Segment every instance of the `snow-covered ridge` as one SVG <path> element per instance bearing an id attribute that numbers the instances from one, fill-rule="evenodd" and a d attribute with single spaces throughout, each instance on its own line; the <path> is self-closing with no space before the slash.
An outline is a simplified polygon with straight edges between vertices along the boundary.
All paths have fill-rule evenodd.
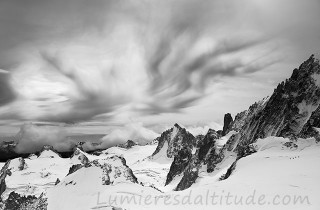
<path id="1" fill-rule="evenodd" d="M 177 192 L 173 191 L 183 176 L 177 176 L 170 185 L 163 186 L 171 163 L 166 162 L 167 158 L 165 153 L 157 158 L 149 158 L 157 145 L 134 146 L 128 149 L 117 147 L 113 147 L 104 151 L 98 156 L 88 154 L 77 148 L 72 158 L 48 157 L 41 157 L 30 159 L 24 159 L 26 164 L 22 164 L 22 159 L 14 159 L 6 165 L 12 174 L 4 179 L 8 187 L 1 197 L 5 200 L 13 190 L 21 196 L 33 195 L 37 197 L 44 196 L 48 205 L 48 209 L 88 209 L 101 206 L 97 201 L 97 193 L 100 193 L 101 202 L 107 202 L 104 196 L 115 195 L 121 195 L 134 192 L 145 197 L 165 196 L 174 194 L 179 195 L 186 195 L 191 192 L 200 195 L 213 188 L 217 192 L 225 191 L 234 194 L 243 194 L 253 188 L 262 193 L 272 194 L 268 186 L 278 186 L 277 193 L 285 196 L 286 191 L 306 195 L 314 205 L 319 205 L 317 196 L 320 192 L 318 187 L 314 184 L 320 175 L 320 169 L 308 163 L 317 163 L 320 159 L 320 145 L 314 138 L 300 139 L 294 142 L 287 138 L 277 137 L 270 137 L 263 139 L 259 139 L 252 145 L 256 152 L 237 161 L 234 169 L 228 178 L 223 181 L 219 181 L 227 172 L 229 168 L 236 159 L 232 155 L 220 162 L 212 173 L 207 173 L 205 164 L 199 170 L 198 178 L 192 186 L 184 191 Z M 177 209 L 177 205 L 166 205 L 159 203 L 145 206 L 144 209 Z M 113 206 L 119 208 L 142 209 L 138 204 L 122 203 Z M 68 175 L 69 168 L 75 164 L 81 164 L 80 168 Z M 87 158 L 87 162 L 75 161 L 81 155 Z M 285 205 L 278 205 L 271 209 L 285 209 Z M 195 209 L 196 205 L 184 206 L 184 209 Z M 221 208 L 229 209 L 227 204 L 222 204 Z M 211 205 L 201 207 L 205 209 L 212 209 Z M 303 188 L 295 189 L 290 186 L 303 186 Z M 252 206 L 246 206 L 246 209 L 257 209 Z M 131 179 L 133 174 L 138 180 Z M 257 177 L 255 181 L 251 177 Z M 303 174 L 304 178 L 299 177 Z M 279 183 L 286 183 L 285 185 Z"/>

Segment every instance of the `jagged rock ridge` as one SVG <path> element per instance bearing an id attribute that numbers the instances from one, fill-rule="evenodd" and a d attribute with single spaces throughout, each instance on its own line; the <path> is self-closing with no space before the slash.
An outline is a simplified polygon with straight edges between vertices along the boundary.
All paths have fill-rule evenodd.
<path id="1" fill-rule="evenodd" d="M 265 98 L 249 107 L 249 109 L 236 115 L 235 120 L 231 121 L 232 117 L 227 114 L 225 117 L 225 123 L 223 133 L 233 130 L 239 132 L 231 136 L 231 137 L 219 152 L 213 144 L 207 146 L 205 138 L 199 142 L 203 142 L 203 146 L 199 145 L 196 152 L 192 157 L 184 155 L 188 163 L 182 162 L 175 158 L 174 163 L 176 166 L 179 162 L 182 168 L 169 171 L 183 171 L 183 176 L 176 189 L 177 190 L 182 190 L 191 186 L 197 178 L 199 169 L 203 165 L 207 165 L 207 172 L 212 172 L 217 164 L 220 163 L 228 152 L 235 152 L 238 159 L 256 151 L 249 146 L 259 138 L 265 138 L 269 136 L 289 137 L 293 139 L 300 135 L 305 137 L 316 136 L 320 140 L 318 132 L 312 128 L 319 126 L 319 122 L 320 86 L 320 65 L 318 60 L 312 56 L 306 61 L 300 65 L 299 69 L 294 70 L 291 77 L 277 86 L 270 98 Z M 168 176 L 171 180 L 172 175 Z M 203 160 L 204 154 L 206 154 Z"/>
<path id="2" fill-rule="evenodd" d="M 284 82 L 280 83 L 274 91 L 270 98 L 263 107 L 254 114 L 245 124 L 242 128 L 240 134 L 241 132 L 240 142 L 237 147 L 237 150 L 241 153 L 242 148 L 254 142 L 259 138 L 264 138 L 270 136 L 277 136 L 295 138 L 295 136 L 299 135 L 305 125 L 309 120 L 312 115 L 318 108 L 320 101 L 320 66 L 319 61 L 315 60 L 314 56 L 312 56 L 301 65 L 300 65 L 299 69 L 294 69 L 291 77 Z"/>
<path id="3" fill-rule="evenodd" d="M 156 149 L 152 156 L 154 156 L 158 153 L 164 148 L 165 142 L 168 146 L 166 153 L 166 154 L 168 158 L 172 158 L 179 154 L 178 153 L 178 152 L 183 149 L 183 150 L 187 150 L 190 154 L 192 149 L 196 142 L 196 141 L 195 137 L 184 128 L 180 127 L 177 123 L 172 127 L 174 128 L 169 129 L 161 134 L 160 138 L 158 140 L 158 144 Z"/>

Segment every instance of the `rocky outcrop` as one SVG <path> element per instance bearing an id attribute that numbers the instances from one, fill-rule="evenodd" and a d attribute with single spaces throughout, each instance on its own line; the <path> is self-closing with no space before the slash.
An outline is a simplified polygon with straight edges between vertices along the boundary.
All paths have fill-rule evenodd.
<path id="1" fill-rule="evenodd" d="M 196 146 L 200 141 L 201 137 L 196 138 L 184 128 L 180 127 L 177 123 L 172 127 L 174 128 L 169 129 L 162 133 L 158 139 L 158 143 L 157 147 L 155 151 L 151 157 L 153 157 L 159 153 L 166 154 L 167 158 L 173 158 L 173 161 L 168 172 L 166 180 L 165 185 L 167 185 L 178 175 L 182 174 L 185 170 L 189 163 L 193 155 L 193 151 L 195 150 Z"/>
<path id="2" fill-rule="evenodd" d="M 182 128 L 177 124 L 175 124 L 174 127 L 162 133 L 159 139 L 158 140 L 158 144 L 156 149 L 152 155 L 153 156 L 160 152 L 161 148 L 162 150 L 166 142 L 168 144 L 168 148 L 166 148 L 166 153 L 168 158 L 172 158 L 176 156 L 180 150 L 185 149 L 186 149 L 190 154 L 192 149 L 196 142 L 196 141 L 195 137 L 184 128 Z"/>
<path id="3" fill-rule="evenodd" d="M 233 172 L 235 170 L 237 161 L 233 162 L 233 163 L 228 169 L 226 173 L 227 174 L 221 175 L 223 176 L 219 178 L 220 181 L 225 180 L 229 178 Z"/>
<path id="4" fill-rule="evenodd" d="M 259 138 L 264 138 L 270 136 L 277 136 L 294 138 L 301 133 L 311 129 L 309 124 L 314 124 L 314 122 L 311 117 L 313 114 L 313 119 L 317 119 L 317 114 L 316 114 L 320 101 L 320 66 L 319 61 L 315 60 L 313 55 L 308 60 L 303 63 L 299 68 L 294 70 L 291 77 L 278 85 L 271 97 L 261 109 L 255 112 L 253 116 L 245 120 L 245 124 L 241 127 L 241 135 L 237 150 L 240 155 L 242 154 L 244 149 L 250 144 L 254 142 Z"/>
<path id="5" fill-rule="evenodd" d="M 78 149 L 82 151 L 84 151 L 83 145 L 87 142 L 77 142 L 75 146 L 73 146 L 72 150 L 75 151 Z"/>
<path id="6" fill-rule="evenodd" d="M 303 127 L 299 135 L 299 137 L 305 138 L 314 137 L 319 135 L 319 132 L 314 128 L 320 128 L 320 105 L 312 114 L 307 122 Z"/>
<path id="7" fill-rule="evenodd" d="M 190 161 L 183 174 L 183 176 L 182 178 L 175 189 L 176 191 L 180 191 L 189 188 L 195 182 L 198 177 L 199 171 L 199 167 L 200 169 L 201 165 L 199 161 L 196 157 L 193 157 L 192 161 Z"/>
<path id="8" fill-rule="evenodd" d="M 229 132 L 231 130 L 239 132 L 243 127 L 246 123 L 250 122 L 251 119 L 259 112 L 263 109 L 265 105 L 269 98 L 270 97 L 266 97 L 261 100 L 257 102 L 256 102 L 249 107 L 249 109 L 241 112 L 236 115 L 234 120 L 230 126 Z"/>
<path id="9" fill-rule="evenodd" d="M 313 127 L 320 127 L 320 63 L 312 55 L 308 60 L 303 63 L 299 68 L 294 70 L 291 77 L 277 86 L 270 98 L 265 98 L 249 107 L 249 109 L 237 114 L 233 122 L 230 114 L 225 114 L 225 121 L 223 130 L 220 134 L 224 135 L 231 130 L 238 132 L 232 135 L 223 147 L 219 151 L 215 146 L 214 139 L 220 136 L 218 132 L 212 141 L 208 141 L 209 135 L 207 134 L 201 141 L 197 141 L 195 154 L 193 154 L 191 158 L 184 153 L 185 160 L 189 160 L 188 164 L 180 159 L 175 157 L 176 164 L 181 163 L 179 168 L 172 170 L 171 178 L 183 171 L 183 176 L 175 190 L 182 190 L 191 186 L 195 181 L 198 176 L 199 170 L 202 165 L 207 165 L 207 172 L 212 172 L 219 163 L 224 160 L 225 156 L 235 152 L 237 156 L 236 160 L 256 152 L 255 148 L 251 145 L 259 138 L 265 138 L 269 136 L 274 136 L 294 138 L 301 136 L 306 137 L 317 137 L 320 141 L 320 134 Z M 236 161 L 229 169 L 224 178 L 227 178 L 235 168 Z"/>
<path id="10" fill-rule="evenodd" d="M 197 146 L 195 147 L 199 147 L 199 145 L 205 136 L 205 135 L 200 134 L 196 136 L 195 137 L 196 141 L 195 145 Z"/>
<path id="11" fill-rule="evenodd" d="M 47 208 L 47 198 L 45 198 L 44 194 L 41 194 L 38 199 L 35 195 L 21 196 L 20 194 L 16 193 L 14 191 L 10 193 L 8 199 L 5 201 L 4 206 L 5 206 L 4 209 L 24 210 L 30 209 L 35 210 L 46 210 Z"/>
<path id="12" fill-rule="evenodd" d="M 133 183 L 138 183 L 137 179 L 130 168 L 126 165 L 126 161 L 123 157 L 117 156 L 113 156 L 107 158 L 103 160 L 98 160 L 93 162 L 93 165 L 97 166 L 101 168 L 102 168 L 103 173 L 102 174 L 102 183 L 105 185 L 114 184 L 123 179 Z"/>
<path id="13" fill-rule="evenodd" d="M 116 182 L 121 182 L 125 180 L 134 183 L 138 183 L 137 179 L 130 168 L 126 165 L 126 161 L 123 157 L 115 155 L 114 156 L 108 157 L 102 159 L 98 159 L 84 163 L 85 164 L 77 164 L 72 166 L 69 170 L 69 171 L 68 175 L 73 174 L 76 176 L 77 171 L 78 171 L 83 168 L 86 168 L 97 167 L 101 169 L 101 181 L 103 185 L 110 185 L 118 183 Z M 66 185 L 68 184 L 67 182 Z"/>
<path id="14" fill-rule="evenodd" d="M 69 171 L 67 175 L 67 176 L 75 172 L 84 166 L 85 165 L 79 164 L 75 164 L 77 165 L 72 165 L 69 169 Z"/>
<path id="15" fill-rule="evenodd" d="M 2 200 L 1 196 L 4 191 L 5 193 L 6 188 L 6 184 L 5 179 L 7 175 L 11 176 L 11 173 L 9 169 L 10 161 L 7 161 L 5 165 L 1 168 L 0 175 L 0 203 Z"/>
<path id="16" fill-rule="evenodd" d="M 165 185 L 167 185 L 172 181 L 175 176 L 179 175 L 184 172 L 185 168 L 187 167 L 190 162 L 192 155 L 187 149 L 183 149 L 178 152 L 178 153 L 174 158 L 174 159 L 170 167 L 169 172 L 166 179 Z"/>
<path id="17" fill-rule="evenodd" d="M 204 161 L 206 162 L 209 157 L 210 159 L 210 153 L 214 153 L 215 151 L 215 147 L 216 139 L 218 139 L 220 137 L 216 131 L 212 129 L 209 129 L 207 133 L 204 137 L 202 141 L 200 142 L 198 146 L 199 150 L 197 154 L 200 161 Z M 212 150 L 214 151 L 211 151 Z"/>
<path id="18" fill-rule="evenodd" d="M 222 136 L 224 136 L 230 131 L 232 123 L 233 123 L 233 119 L 230 113 L 228 113 L 224 115 L 224 124 L 222 132 Z"/>
<path id="19" fill-rule="evenodd" d="M 59 178 L 57 178 L 55 182 L 55 185 L 57 185 L 61 182 Z M 70 168 L 69 171 L 70 173 Z"/>
<path id="20" fill-rule="evenodd" d="M 129 149 L 136 145 L 137 145 L 137 143 L 131 140 L 128 140 L 127 142 L 123 144 L 119 144 L 118 147 L 125 148 L 125 149 Z"/>
<path id="21" fill-rule="evenodd" d="M 88 154 L 84 152 L 78 148 L 77 147 L 71 157 L 71 159 L 73 162 L 74 163 L 79 164 L 77 163 L 81 164 L 85 164 L 84 165 L 88 163 L 89 161 L 88 157 L 85 155 Z"/>
<path id="22" fill-rule="evenodd" d="M 166 184 L 169 184 L 176 175 L 183 175 L 175 190 L 183 190 L 189 187 L 195 182 L 198 177 L 199 169 L 204 165 L 212 165 L 217 156 L 215 142 L 220 136 L 215 130 L 209 129 L 207 133 L 197 144 L 193 149 L 193 153 L 189 153 L 188 150 L 182 150 L 176 155 L 168 173 L 167 177 Z"/>

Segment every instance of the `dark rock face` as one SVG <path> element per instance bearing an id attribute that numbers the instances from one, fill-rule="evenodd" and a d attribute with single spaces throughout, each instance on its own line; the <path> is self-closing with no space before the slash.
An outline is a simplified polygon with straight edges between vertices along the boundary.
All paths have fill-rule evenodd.
<path id="1" fill-rule="evenodd" d="M 220 179 L 220 181 L 225 180 L 230 177 L 230 176 L 234 170 L 235 170 L 237 161 L 233 162 L 233 163 L 228 169 L 226 173 L 227 174 L 225 174 L 221 177 L 220 177 L 219 181 Z"/>
<path id="2" fill-rule="evenodd" d="M 296 148 L 298 148 L 298 145 L 293 142 L 285 142 L 283 145 L 291 149 Z"/>
<path id="3" fill-rule="evenodd" d="M 320 128 L 320 105 L 312 114 L 308 121 L 307 122 L 302 129 L 299 135 L 299 137 L 305 138 L 314 137 L 319 135 L 319 133 L 314 127 Z"/>
<path id="4" fill-rule="evenodd" d="M 200 166 L 201 166 L 197 159 L 193 159 L 190 164 L 189 164 L 185 170 L 182 178 L 175 189 L 176 191 L 180 191 L 189 188 L 195 182 L 198 177 L 199 171 Z"/>
<path id="5" fill-rule="evenodd" d="M 165 185 L 169 184 L 173 179 L 175 176 L 181 174 L 185 169 L 189 163 L 192 156 L 192 155 L 187 149 L 183 149 L 178 152 L 178 153 L 174 158 L 174 160 L 170 167 L 169 173 L 168 173 Z"/>
<path id="6" fill-rule="evenodd" d="M 103 172 L 102 177 L 102 183 L 105 185 L 113 184 L 114 180 L 121 176 L 125 177 L 126 179 L 127 180 L 133 183 L 138 183 L 138 181 L 137 179 L 130 168 L 126 165 L 126 162 L 124 158 L 122 157 L 117 156 L 114 156 L 109 158 L 110 159 L 120 159 L 120 160 L 123 165 L 121 166 L 114 166 L 114 165 L 110 163 L 111 164 L 106 163 L 102 164 L 94 164 L 97 166 L 101 168 L 102 168 Z M 113 170 L 114 172 L 114 177 L 110 177 L 110 174 Z"/>
<path id="7" fill-rule="evenodd" d="M 135 141 L 129 140 L 127 142 L 123 144 L 119 144 L 118 147 L 125 148 L 125 149 L 129 149 L 138 144 L 134 142 Z"/>
<path id="8" fill-rule="evenodd" d="M 58 177 L 55 183 L 55 185 L 57 185 L 61 182 L 59 178 Z M 70 174 L 70 170 L 69 168 L 69 172 Z"/>
<path id="9" fill-rule="evenodd" d="M 25 159 L 21 157 L 19 159 L 19 163 L 20 163 L 18 167 L 18 168 L 20 171 L 26 168 L 27 166 L 25 162 Z"/>
<path id="10" fill-rule="evenodd" d="M 0 201 L 2 201 L 1 198 L 2 193 L 6 190 L 6 184 L 5 179 L 8 174 L 10 177 L 11 173 L 10 170 L 8 168 L 10 164 L 10 161 L 7 161 L 5 165 L 1 168 L 0 175 Z"/>
<path id="11" fill-rule="evenodd" d="M 199 144 L 201 144 L 201 142 L 205 136 L 201 134 L 200 134 L 196 136 L 195 135 L 196 142 L 195 143 L 196 147 L 199 147 Z"/>
<path id="12" fill-rule="evenodd" d="M 258 138 L 265 138 L 269 136 L 274 136 L 294 138 L 299 137 L 314 137 L 320 142 L 320 133 L 313 127 L 320 127 L 320 63 L 312 56 L 306 61 L 300 65 L 299 69 L 295 69 L 291 77 L 277 86 L 270 98 L 265 98 L 249 107 L 249 109 L 236 115 L 234 122 L 230 114 L 225 114 L 224 124 L 224 128 L 221 134 L 223 135 L 232 130 L 239 132 L 232 135 L 224 146 L 219 151 L 215 146 L 214 139 L 220 137 L 219 133 L 215 134 L 219 137 L 214 137 L 210 142 L 208 133 L 201 141 L 197 140 L 196 146 L 197 150 L 191 157 L 187 156 L 186 160 L 190 159 L 188 164 L 182 162 L 181 167 L 171 172 L 175 174 L 183 171 L 183 177 L 175 190 L 182 190 L 191 186 L 195 181 L 198 176 L 199 169 L 203 165 L 207 165 L 207 172 L 211 172 L 215 169 L 216 165 L 222 161 L 229 152 L 235 152 L 238 160 L 251 154 L 257 151 L 252 145 Z M 229 169 L 227 173 L 222 179 L 228 178 L 236 166 L 236 161 Z M 286 146 L 294 148 L 294 143 Z M 182 161 L 177 159 L 176 165 Z"/>
<path id="13" fill-rule="evenodd" d="M 215 150 L 215 148 L 212 148 L 207 155 L 206 162 L 207 168 L 207 172 L 209 173 L 213 172 L 215 168 L 217 163 L 221 162 L 222 158 L 223 158 L 222 153 L 217 153 Z"/>
<path id="14" fill-rule="evenodd" d="M 177 124 L 175 124 L 174 127 L 162 133 L 159 139 L 158 140 L 158 145 L 155 151 L 152 155 L 153 156 L 157 154 L 163 147 L 166 142 L 168 144 L 168 148 L 166 152 L 168 158 L 172 158 L 176 155 L 177 155 L 179 151 L 185 148 L 191 153 L 191 151 L 196 142 L 196 141 L 195 137 L 184 128 L 182 128 Z"/>
<path id="15" fill-rule="evenodd" d="M 83 154 L 81 150 L 78 148 L 76 148 L 76 149 L 72 155 L 71 158 L 77 158 L 81 163 L 85 165 L 86 164 L 90 161 L 89 160 L 87 156 Z"/>
<path id="16" fill-rule="evenodd" d="M 81 164 L 75 164 L 77 165 L 72 165 L 69 169 L 69 171 L 67 175 L 67 176 L 75 172 L 84 166 Z"/>
<path id="17" fill-rule="evenodd" d="M 254 153 L 257 152 L 255 148 L 250 144 L 251 145 L 248 145 L 242 148 L 244 149 L 240 150 L 239 150 L 237 155 L 237 159 L 239 159 L 243 157 L 245 157 Z"/>
<path id="18" fill-rule="evenodd" d="M 241 112 L 236 115 L 234 120 L 230 126 L 230 131 L 233 130 L 238 132 L 241 131 L 241 130 L 245 124 L 249 122 L 255 115 L 263 109 L 265 105 L 269 98 L 267 97 L 266 97 L 261 100 L 257 102 L 256 102 L 249 107 L 249 109 Z"/>
<path id="19" fill-rule="evenodd" d="M 230 113 L 228 113 L 224 115 L 224 124 L 222 132 L 222 136 L 225 136 L 230 130 L 231 126 L 233 122 L 233 119 Z"/>
<path id="20" fill-rule="evenodd" d="M 176 190 L 183 190 L 188 188 L 195 182 L 198 177 L 199 170 L 203 164 L 212 164 L 218 155 L 216 152 L 216 148 L 215 143 L 220 136 L 214 129 L 209 129 L 207 134 L 198 142 L 195 148 L 193 148 L 194 154 L 184 150 L 175 157 L 174 161 L 171 166 L 167 178 L 166 184 L 170 183 L 174 177 L 178 175 L 183 174 L 182 178 L 175 189 Z"/>
<path id="21" fill-rule="evenodd" d="M 215 130 L 211 129 L 209 129 L 207 133 L 203 139 L 199 144 L 198 146 L 199 148 L 198 154 L 198 158 L 200 161 L 204 161 L 206 158 L 210 149 L 211 151 L 213 147 L 214 148 L 216 140 L 215 142 L 215 140 L 219 138 L 219 136 Z"/>
<path id="22" fill-rule="evenodd" d="M 36 196 L 30 195 L 26 196 L 22 196 L 19 194 L 14 192 L 14 191 L 10 193 L 8 198 L 5 202 L 5 207 L 4 209 L 24 210 L 28 209 L 37 210 L 46 210 L 47 208 L 47 197 L 46 199 L 42 193 L 38 199 Z"/>
<path id="23" fill-rule="evenodd" d="M 318 108 L 320 101 L 320 90 L 319 86 L 320 82 L 319 80 L 320 68 L 319 61 L 316 61 L 312 55 L 308 60 L 303 63 L 299 68 L 294 70 L 292 76 L 284 82 L 280 83 L 266 104 L 251 117 L 245 120 L 245 123 L 241 130 L 241 136 L 240 143 L 236 146 L 240 154 L 246 146 L 254 142 L 259 138 L 264 138 L 270 136 L 293 137 L 298 135 L 306 127 L 307 131 L 310 126 L 306 125 L 313 113 Z M 313 119 L 317 119 L 316 113 Z M 312 119 L 309 123 L 313 123 Z"/>

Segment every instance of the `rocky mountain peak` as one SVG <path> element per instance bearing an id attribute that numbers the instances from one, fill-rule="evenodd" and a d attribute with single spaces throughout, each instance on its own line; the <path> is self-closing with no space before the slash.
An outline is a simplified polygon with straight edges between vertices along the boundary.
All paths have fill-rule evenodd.
<path id="1" fill-rule="evenodd" d="M 174 127 L 180 130 L 181 129 L 183 128 L 177 123 L 176 124 L 175 122 Z"/>
<path id="2" fill-rule="evenodd" d="M 217 131 L 213 129 L 209 128 L 207 133 L 206 136 L 209 135 L 207 136 L 218 138 L 219 135 Z"/>
<path id="3" fill-rule="evenodd" d="M 255 111 L 245 117 L 244 124 L 241 129 L 241 138 L 237 147 L 237 150 L 241 157 L 241 151 L 248 145 L 254 142 L 259 138 L 264 138 L 270 136 L 276 136 L 294 138 L 301 132 L 306 124 L 317 109 L 320 103 L 320 65 L 313 55 L 311 57 L 302 63 L 298 69 L 294 69 L 290 78 L 280 83 L 274 91 L 270 98 L 262 104 L 256 103 L 250 109 Z"/>
<path id="4" fill-rule="evenodd" d="M 224 115 L 224 124 L 222 134 L 224 136 L 229 132 L 231 124 L 233 123 L 233 119 L 230 113 L 228 113 Z"/>
<path id="5" fill-rule="evenodd" d="M 173 127 L 163 132 L 158 140 L 158 145 L 155 151 L 152 156 L 153 156 L 160 152 L 160 150 L 165 149 L 168 158 L 172 158 L 176 155 L 177 155 L 179 151 L 183 148 L 187 148 L 191 151 L 193 146 L 195 145 L 196 141 L 195 137 L 184 128 L 183 128 L 176 123 Z"/>
<path id="6" fill-rule="evenodd" d="M 319 60 L 313 55 L 299 66 L 299 68 L 294 70 L 291 77 L 285 81 L 281 82 L 274 91 L 270 98 L 267 97 L 262 100 L 251 105 L 249 109 L 238 114 L 233 122 L 232 116 L 228 113 L 224 116 L 224 126 L 222 134 L 224 135 L 229 131 L 234 130 L 238 132 L 230 137 L 225 146 L 220 150 L 215 146 L 216 139 L 221 136 L 213 130 L 209 130 L 207 134 L 198 142 L 196 152 L 190 157 L 187 152 L 181 153 L 181 158 L 175 157 L 174 161 L 167 177 L 167 183 L 179 174 L 184 174 L 175 190 L 183 190 L 189 187 L 194 183 L 198 176 L 199 171 L 202 165 L 206 165 L 209 173 L 213 171 L 218 163 L 224 159 L 227 152 L 236 152 L 238 159 L 255 151 L 250 151 L 250 145 L 259 138 L 264 138 L 270 136 L 291 137 L 303 132 L 303 136 L 317 135 L 320 140 L 320 134 L 312 128 L 313 126 L 320 127 L 320 67 Z"/>

